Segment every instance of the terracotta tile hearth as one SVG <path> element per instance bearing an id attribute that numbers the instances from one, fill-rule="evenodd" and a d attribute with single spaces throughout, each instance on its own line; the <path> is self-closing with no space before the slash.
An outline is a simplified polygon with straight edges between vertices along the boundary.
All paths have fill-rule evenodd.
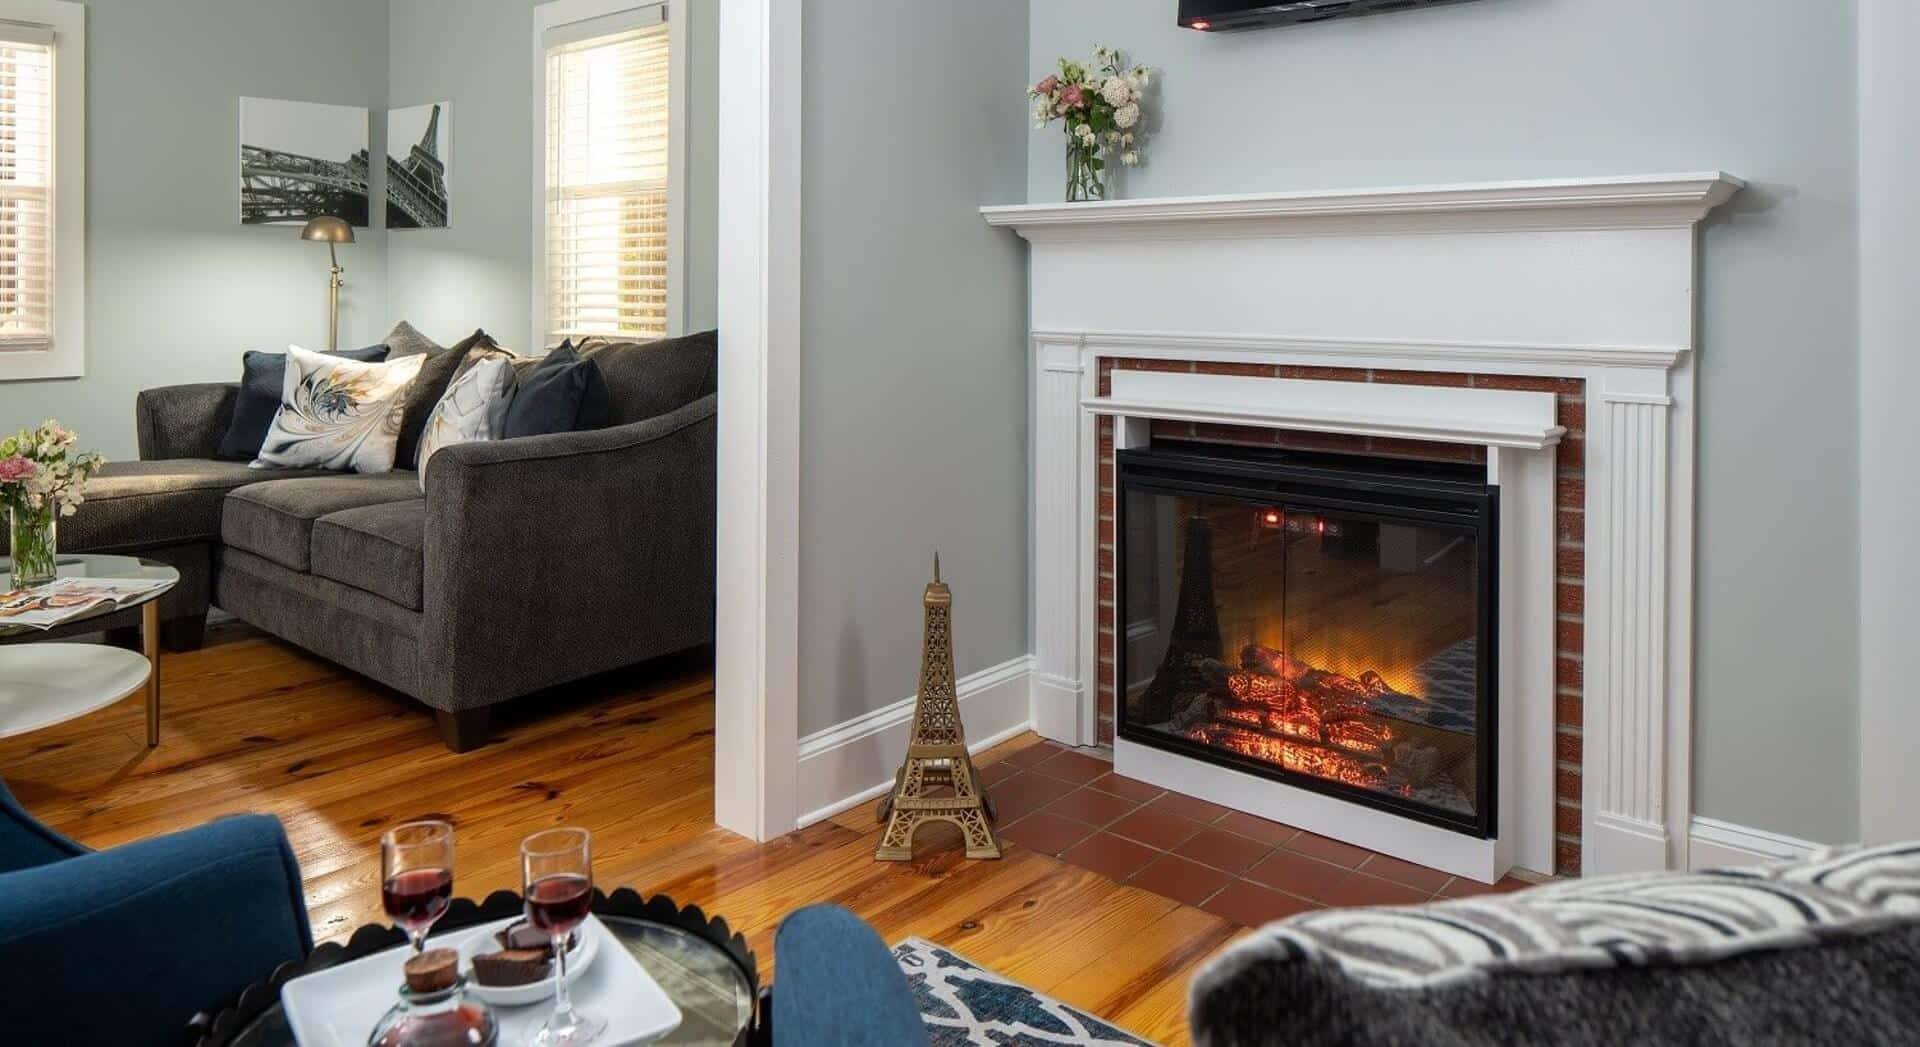
<path id="1" fill-rule="evenodd" d="M 1251 927 L 1308 909 L 1354 905 L 1409 904 L 1522 888 L 1526 883 L 1511 877 L 1491 887 L 1115 775 L 1103 758 L 1041 741 L 980 769 L 996 807 L 1002 843 L 1036 851 Z"/>

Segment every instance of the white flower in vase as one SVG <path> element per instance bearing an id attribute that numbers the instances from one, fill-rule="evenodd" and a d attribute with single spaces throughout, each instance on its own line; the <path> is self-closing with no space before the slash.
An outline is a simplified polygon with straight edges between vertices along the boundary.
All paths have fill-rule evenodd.
<path id="1" fill-rule="evenodd" d="M 1117 108 L 1122 107 L 1133 101 L 1134 93 L 1131 86 L 1124 77 L 1116 76 L 1107 79 L 1100 89 L 1100 96 L 1111 105 Z"/>
<path id="2" fill-rule="evenodd" d="M 1137 103 L 1129 103 L 1116 109 L 1114 113 L 1114 120 L 1117 126 L 1122 129 L 1130 129 L 1138 123 L 1142 111 Z"/>

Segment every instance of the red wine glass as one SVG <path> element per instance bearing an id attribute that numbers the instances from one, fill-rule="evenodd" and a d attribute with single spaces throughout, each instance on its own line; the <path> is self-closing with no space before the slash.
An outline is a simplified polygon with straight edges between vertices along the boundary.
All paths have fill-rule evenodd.
<path id="1" fill-rule="evenodd" d="M 555 1012 L 532 1042 L 537 1047 L 578 1047 L 592 1042 L 607 1026 L 602 1018 L 577 1011 L 571 1004 L 566 978 L 568 936 L 587 918 L 592 900 L 590 834 L 584 829 L 562 828 L 539 832 L 527 837 L 521 844 L 525 904 L 528 922 L 552 936 L 556 971 Z"/>
<path id="2" fill-rule="evenodd" d="M 427 932 L 448 907 L 452 895 L 453 875 L 453 826 L 446 821 L 429 820 L 406 823 L 386 831 L 381 838 L 383 902 L 386 914 L 408 935 L 417 956 L 423 949 Z"/>

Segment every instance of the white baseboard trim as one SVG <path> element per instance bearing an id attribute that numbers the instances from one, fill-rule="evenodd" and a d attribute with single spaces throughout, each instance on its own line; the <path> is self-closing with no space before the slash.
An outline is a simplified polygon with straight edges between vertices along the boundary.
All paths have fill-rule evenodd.
<path id="1" fill-rule="evenodd" d="M 797 775 L 799 826 L 805 827 L 884 794 L 891 787 L 907 745 L 915 697 L 910 696 L 882 708 L 799 739 Z M 1032 655 L 1023 655 L 955 681 L 971 750 L 976 753 L 1031 729 L 1031 698 Z"/>
<path id="2" fill-rule="evenodd" d="M 1691 870 L 1696 870 L 1808 858 L 1823 845 L 1802 839 L 1714 819 L 1695 816 L 1689 822 L 1689 864 Z"/>

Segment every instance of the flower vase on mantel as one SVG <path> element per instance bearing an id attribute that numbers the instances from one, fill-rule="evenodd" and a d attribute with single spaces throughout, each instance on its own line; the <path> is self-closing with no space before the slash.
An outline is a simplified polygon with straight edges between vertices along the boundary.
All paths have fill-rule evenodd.
<path id="1" fill-rule="evenodd" d="M 1065 200 L 1069 202 L 1104 200 L 1106 195 L 1104 180 L 1104 163 L 1095 148 L 1084 145 L 1077 139 L 1069 138 L 1067 146 Z"/>
<path id="2" fill-rule="evenodd" d="M 1106 200 L 1106 175 L 1109 158 L 1127 167 L 1139 165 L 1146 135 L 1144 97 L 1154 74 L 1147 66 L 1126 66 L 1117 50 L 1100 46 L 1086 62 L 1059 59 L 1058 70 L 1028 88 L 1037 128 L 1059 119 L 1067 134 L 1065 200 L 1071 202 Z"/>
<path id="3" fill-rule="evenodd" d="M 8 512 L 10 529 L 11 583 L 14 590 L 45 584 L 57 578 L 56 545 L 56 524 L 59 517 L 72 515 L 84 500 L 84 483 L 104 463 L 100 454 L 74 452 L 75 433 L 51 420 L 36 429 L 24 429 L 0 441 L 0 503 Z"/>
<path id="4" fill-rule="evenodd" d="M 18 506 L 10 511 L 10 544 L 12 568 L 11 587 L 17 589 L 43 585 L 57 578 L 57 563 L 56 518 L 50 505 L 36 510 Z"/>

